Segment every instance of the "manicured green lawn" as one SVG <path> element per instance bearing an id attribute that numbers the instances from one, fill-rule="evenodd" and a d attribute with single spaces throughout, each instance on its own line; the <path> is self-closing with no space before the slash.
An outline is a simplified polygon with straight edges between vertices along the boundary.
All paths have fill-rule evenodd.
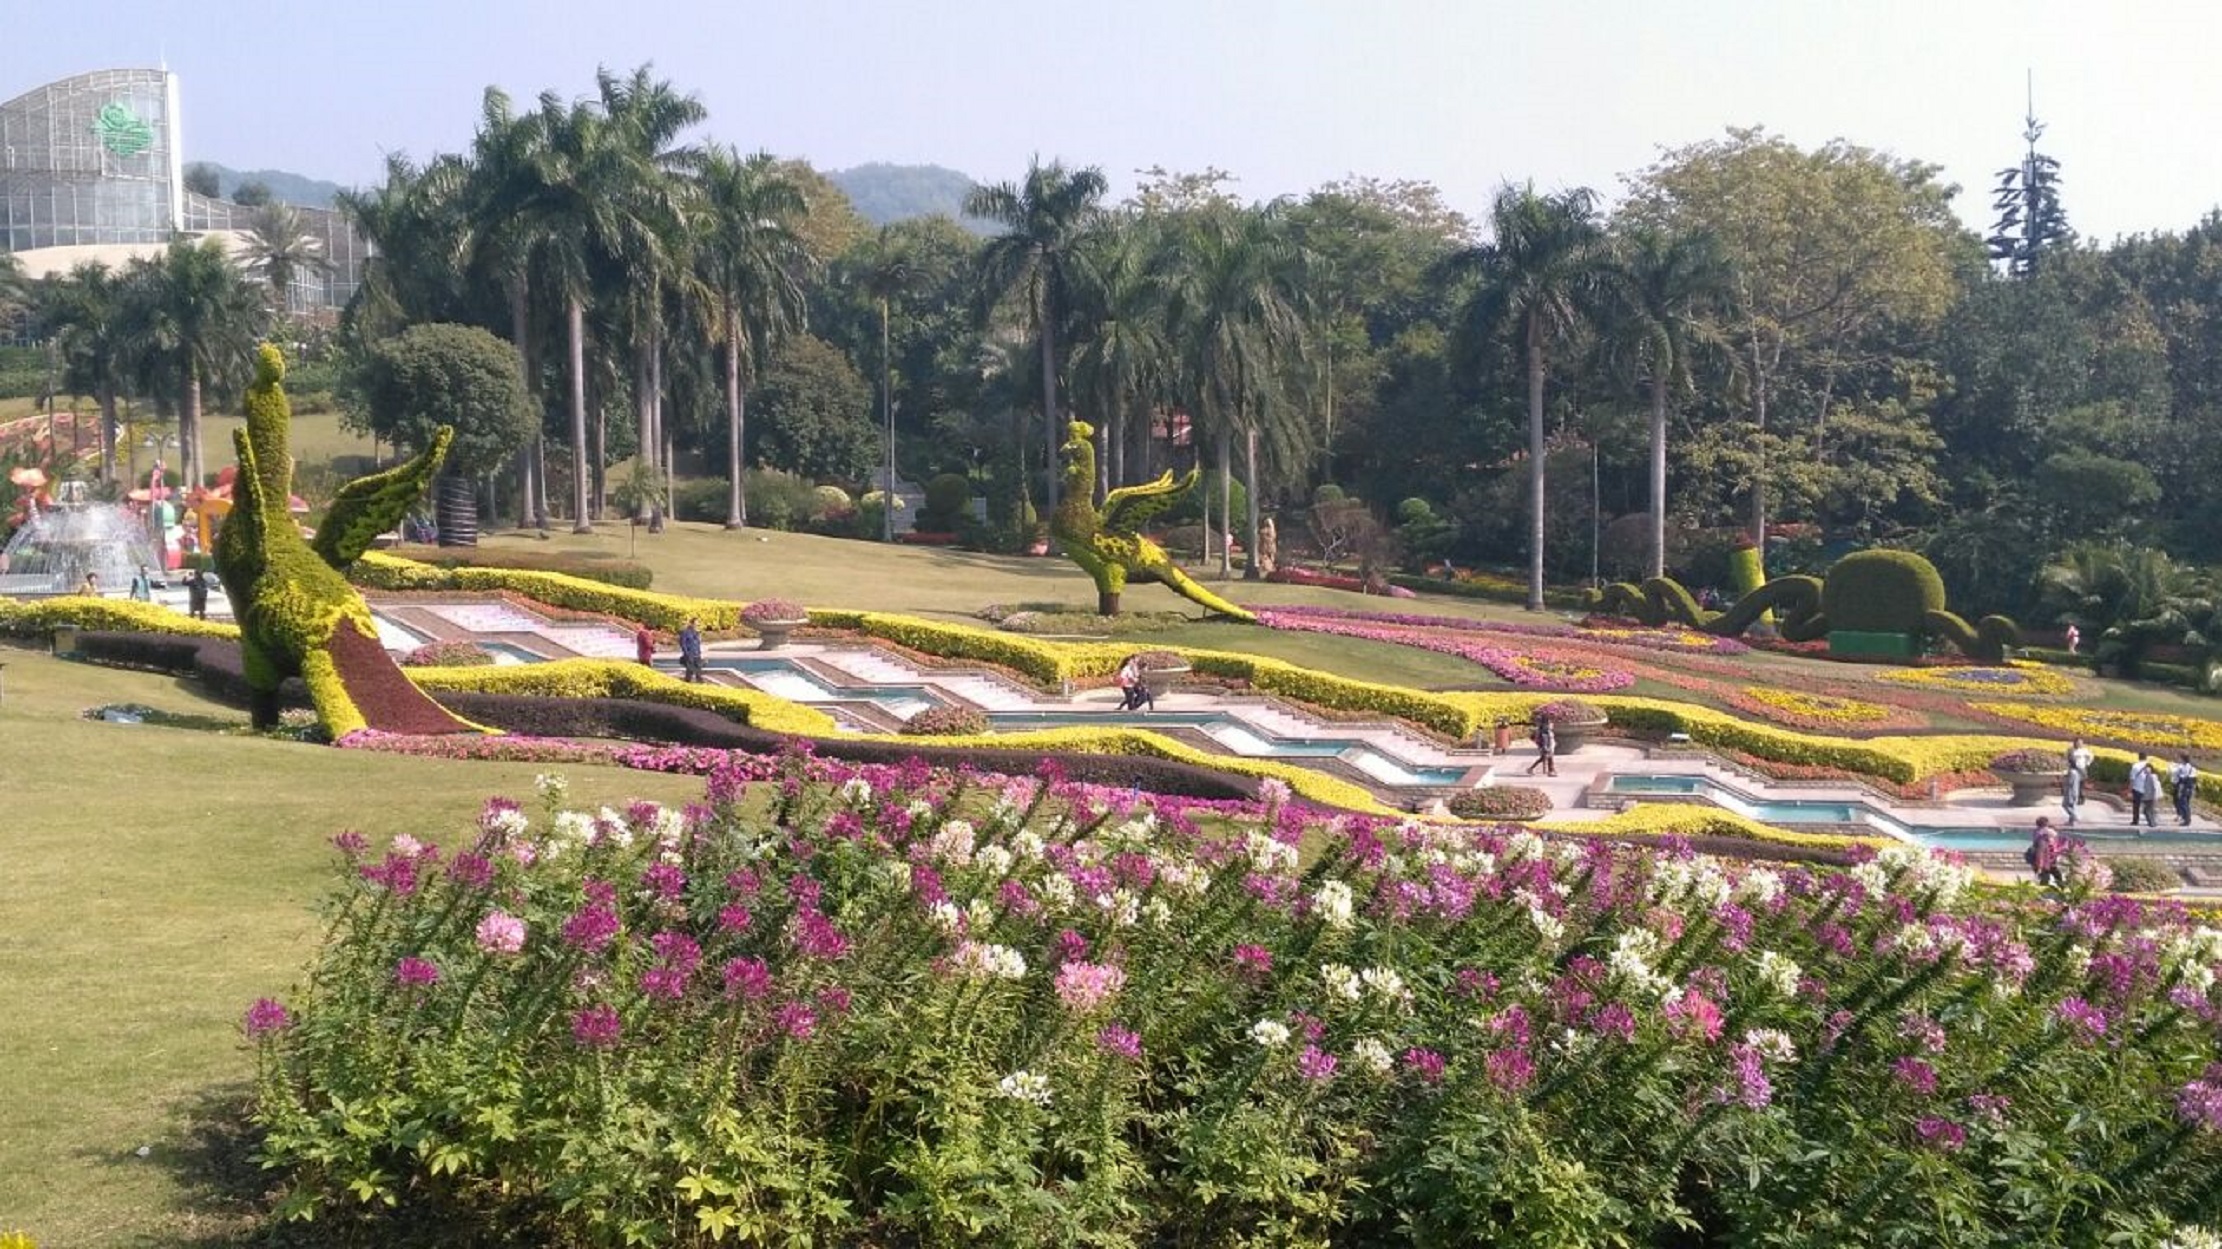
<path id="1" fill-rule="evenodd" d="M 243 719 L 173 678 L 60 662 L 30 649 L 0 647 L 6 691 L 0 714 L 0 785 L 9 817 L 0 840 L 0 1197 L 0 1231 L 27 1230 L 41 1246 L 224 1243 L 247 1216 L 212 1186 L 205 1143 L 236 1130 L 236 1101 L 253 1069 L 236 1027 L 243 1008 L 259 994 L 285 995 L 319 934 L 317 907 L 336 861 L 325 840 L 345 827 L 363 830 L 378 844 L 402 831 L 449 845 L 465 837 L 482 799 L 499 792 L 530 802 L 536 766 L 422 760 L 188 730 L 87 722 L 83 708 L 119 701 Z M 620 804 L 637 796 L 682 803 L 700 797 L 700 781 L 606 768 L 571 767 L 573 802 Z"/>

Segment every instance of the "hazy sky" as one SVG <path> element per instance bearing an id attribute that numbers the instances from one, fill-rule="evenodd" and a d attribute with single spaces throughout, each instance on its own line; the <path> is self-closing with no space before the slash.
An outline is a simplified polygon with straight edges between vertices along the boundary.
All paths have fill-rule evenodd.
<path id="1" fill-rule="evenodd" d="M 182 76 L 185 152 L 239 168 L 276 167 L 353 184 L 374 178 L 388 149 L 420 156 L 467 145 L 483 88 L 587 94 L 597 63 L 625 70 L 645 60 L 708 105 L 710 136 L 838 168 L 873 160 L 943 163 L 987 181 L 1018 176 L 1031 153 L 1102 167 L 1122 195 L 1143 166 L 1230 169 L 1252 199 L 1300 191 L 1351 172 L 1431 180 L 1472 216 L 1505 179 L 1616 190 L 1666 148 L 1758 123 L 1808 146 L 1836 137 L 1943 165 L 1963 219 L 1986 223 L 1994 171 L 2019 159 L 2025 70 L 2034 71 L 2044 150 L 2061 160 L 2069 219 L 2086 237 L 2185 228 L 2222 201 L 2222 74 L 2213 73 L 2222 10 L 2207 3 L 1755 0 L 1529 0 L 1522 2 L 1167 0 L 877 2 L 392 0 L 248 5 L 215 0 L 7 0 L 0 8 L 0 100 L 83 69 L 166 63 Z"/>

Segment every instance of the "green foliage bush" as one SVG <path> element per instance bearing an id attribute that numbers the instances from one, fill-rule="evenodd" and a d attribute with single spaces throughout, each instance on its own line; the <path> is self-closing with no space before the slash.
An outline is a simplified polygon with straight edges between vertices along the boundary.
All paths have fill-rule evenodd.
<path id="1" fill-rule="evenodd" d="M 1927 612 L 1943 610 L 1946 602 L 1943 581 L 1930 561 L 1911 551 L 1876 549 L 1849 554 L 1832 565 L 1824 582 L 1822 604 L 1831 631 L 1913 633 L 1922 631 Z"/>
<path id="2" fill-rule="evenodd" d="M 814 485 L 805 477 L 780 469 L 749 469 L 743 481 L 747 496 L 748 521 L 750 526 L 785 531 L 800 530 L 811 518 L 816 500 Z"/>
<path id="3" fill-rule="evenodd" d="M 969 514 L 969 504 L 972 497 L 972 486 L 969 479 L 959 474 L 947 473 L 934 477 L 924 487 L 924 503 L 916 523 L 918 529 L 925 532 L 944 533 L 954 532 L 961 520 Z"/>
<path id="4" fill-rule="evenodd" d="M 837 485 L 821 484 L 812 488 L 812 499 L 808 519 L 814 524 L 821 524 L 830 520 L 845 519 L 854 511 L 855 502 L 847 491 Z"/>
<path id="5" fill-rule="evenodd" d="M 527 394 L 514 347 L 481 328 L 450 324 L 421 324 L 409 328 L 372 348 L 361 371 L 360 383 L 370 429 L 385 439 L 418 452 L 428 446 L 435 430 L 444 425 L 455 429 L 446 468 L 469 477 L 497 469 L 533 436 L 537 420 Z"/>
<path id="6" fill-rule="evenodd" d="M 2182 887 L 2184 883 L 2181 873 L 2161 860 L 2142 856 L 2113 856 L 2100 859 L 2112 872 L 2111 889 L 2117 892 L 2146 893 L 2165 893 Z"/>
<path id="7" fill-rule="evenodd" d="M 677 482 L 671 490 L 671 510 L 674 517 L 682 521 L 701 523 L 723 523 L 729 516 L 729 479 L 717 477 L 687 479 Z"/>

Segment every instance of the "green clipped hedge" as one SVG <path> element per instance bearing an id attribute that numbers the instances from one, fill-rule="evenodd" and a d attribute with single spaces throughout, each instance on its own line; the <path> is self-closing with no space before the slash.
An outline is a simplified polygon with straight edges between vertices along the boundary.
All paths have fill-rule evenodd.
<path id="1" fill-rule="evenodd" d="M 1945 609 L 1946 593 L 1941 577 L 1929 560 L 1911 551 L 1876 549 L 1849 554 L 1830 567 L 1823 587 L 1822 608 L 1831 631 L 1921 633 L 1928 613 Z"/>
<path id="2" fill-rule="evenodd" d="M 403 591 L 474 590 L 508 590 L 556 607 L 615 616 L 674 633 L 696 617 L 707 632 L 738 630 L 743 604 L 732 601 L 684 597 L 614 586 L 563 573 L 472 567 L 438 568 L 384 552 L 368 552 L 350 568 L 350 577 L 369 588 Z"/>
<path id="3" fill-rule="evenodd" d="M 648 590 L 653 582 L 653 569 L 636 561 L 558 550 L 538 550 L 527 547 L 476 548 L 411 545 L 393 548 L 388 554 L 438 568 L 453 569 L 472 567 L 516 571 L 553 572 L 627 589 Z"/>

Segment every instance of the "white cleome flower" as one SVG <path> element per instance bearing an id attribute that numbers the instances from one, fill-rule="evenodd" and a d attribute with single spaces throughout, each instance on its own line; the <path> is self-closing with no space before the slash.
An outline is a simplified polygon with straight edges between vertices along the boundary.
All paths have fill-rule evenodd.
<path id="1" fill-rule="evenodd" d="M 1249 1031 L 1250 1038 L 1258 1045 L 1268 1049 L 1276 1049 L 1286 1044 L 1290 1038 L 1290 1029 L 1284 1024 L 1274 1020 L 1264 1019 L 1255 1022 Z"/>
<path id="2" fill-rule="evenodd" d="M 1296 847 L 1283 843 L 1260 831 L 1252 829 L 1245 836 L 1245 849 L 1254 868 L 1261 872 L 1270 873 L 1293 869 L 1299 860 Z"/>
<path id="3" fill-rule="evenodd" d="M 1313 912 L 1327 928 L 1338 930 L 1351 928 L 1354 906 L 1354 895 L 1348 884 L 1339 880 L 1327 880 L 1314 894 L 1312 900 Z"/>
<path id="4" fill-rule="evenodd" d="M 1012 852 L 1004 846 L 997 844 L 992 844 L 976 852 L 974 863 L 990 877 L 1000 877 L 1008 874 L 1015 861 Z"/>
<path id="5" fill-rule="evenodd" d="M 1775 1029 L 1750 1029 L 1744 1036 L 1744 1043 L 1757 1051 L 1770 1062 L 1785 1064 L 1793 1062 L 1797 1055 L 1795 1044 L 1786 1033 Z"/>
<path id="6" fill-rule="evenodd" d="M 1031 859 L 1040 857 L 1046 848 L 1042 838 L 1030 829 L 1023 829 L 1011 837 L 1011 847 L 1019 856 Z"/>
<path id="7" fill-rule="evenodd" d="M 1410 992 L 1400 974 L 1391 968 L 1375 966 L 1367 968 L 1360 974 L 1360 978 L 1368 992 L 1379 999 L 1393 1003 L 1399 1003 L 1409 998 Z"/>
<path id="8" fill-rule="evenodd" d="M 1357 1040 L 1352 1047 L 1350 1056 L 1355 1064 L 1376 1075 L 1387 1075 L 1394 1067 L 1394 1057 L 1387 1045 L 1377 1038 L 1368 1037 Z"/>
<path id="9" fill-rule="evenodd" d="M 1052 1092 L 1047 1076 L 1020 1069 L 1002 1077 L 997 1086 L 999 1095 L 1006 1099 L 1046 1107 L 1052 1100 Z"/>
<path id="10" fill-rule="evenodd" d="M 2186 1225 L 2174 1228 L 2167 1240 L 2162 1243 L 2159 1249 L 2222 1249 L 2222 1236 L 2203 1227 Z"/>
<path id="11" fill-rule="evenodd" d="M 1323 985 L 1329 994 L 1348 1001 L 1358 1001 L 1363 997 L 1364 985 L 1358 973 L 1351 967 L 1338 963 L 1328 963 L 1320 966 L 1320 974 Z"/>
<path id="12" fill-rule="evenodd" d="M 1802 968 L 1793 960 L 1775 951 L 1762 951 L 1755 961 L 1754 971 L 1757 982 L 1779 997 L 1788 998 L 1795 996 L 1803 977 Z"/>
<path id="13" fill-rule="evenodd" d="M 873 793 L 871 785 L 861 777 L 853 777 L 843 782 L 839 790 L 839 797 L 845 803 L 852 806 L 860 806 L 869 801 Z"/>
<path id="14" fill-rule="evenodd" d="M 1531 924 L 1546 944 L 1554 944 L 1563 938 L 1565 931 L 1564 923 L 1538 907 L 1529 907 L 1528 914 Z"/>
<path id="15" fill-rule="evenodd" d="M 935 927 L 948 934 L 955 934 L 963 928 L 963 912 L 952 902 L 944 900 L 934 903 L 929 909 L 929 918 Z"/>
<path id="16" fill-rule="evenodd" d="M 1770 905 L 1780 897 L 1783 887 L 1781 875 L 1770 868 L 1753 867 L 1744 871 L 1735 884 L 1734 896 L 1739 901 L 1762 907 Z"/>

